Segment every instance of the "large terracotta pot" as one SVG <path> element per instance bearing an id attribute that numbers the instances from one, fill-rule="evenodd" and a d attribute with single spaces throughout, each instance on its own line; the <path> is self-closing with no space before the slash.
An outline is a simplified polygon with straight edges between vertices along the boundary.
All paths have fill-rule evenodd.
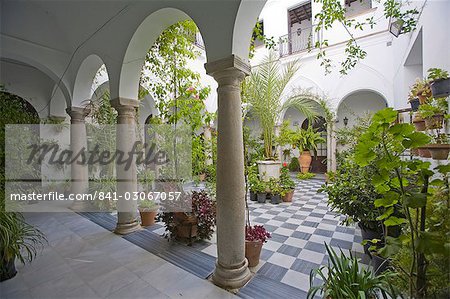
<path id="1" fill-rule="evenodd" d="M 282 198 L 283 202 L 292 202 L 294 191 L 294 189 L 291 190 L 291 191 L 285 194 Z"/>
<path id="2" fill-rule="evenodd" d="M 431 155 L 432 158 L 436 160 L 447 160 L 450 150 L 450 144 L 429 144 L 426 146 Z"/>
<path id="3" fill-rule="evenodd" d="M 298 160 L 301 168 L 301 172 L 304 173 L 305 173 L 309 172 L 310 164 L 311 166 L 312 158 L 310 152 L 311 151 L 303 151 L 299 157 Z"/>
<path id="4" fill-rule="evenodd" d="M 141 221 L 141 226 L 145 226 L 144 227 L 153 225 L 155 222 L 155 218 L 157 214 L 157 211 L 154 211 L 143 208 L 139 208 L 140 215 Z"/>
<path id="5" fill-rule="evenodd" d="M 247 241 L 246 239 L 245 244 L 245 257 L 247 258 L 249 267 L 256 267 L 259 263 L 261 251 L 263 243 L 260 241 Z"/>

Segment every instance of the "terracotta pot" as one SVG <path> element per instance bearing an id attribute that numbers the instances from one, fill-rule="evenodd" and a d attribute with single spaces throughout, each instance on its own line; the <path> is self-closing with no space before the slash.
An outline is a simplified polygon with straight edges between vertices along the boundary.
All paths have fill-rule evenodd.
<path id="1" fill-rule="evenodd" d="M 429 148 L 424 147 L 420 147 L 419 149 L 418 147 L 419 155 L 420 157 L 427 158 L 431 158 L 431 154 L 429 150 L 427 149 Z"/>
<path id="2" fill-rule="evenodd" d="M 282 198 L 283 202 L 292 202 L 293 196 L 295 190 L 293 188 L 292 190 L 285 194 Z"/>
<path id="3" fill-rule="evenodd" d="M 139 208 L 140 215 L 141 221 L 141 225 L 145 227 L 146 226 L 150 226 L 154 224 L 155 222 L 155 218 L 157 214 L 157 211 L 153 211 L 141 208 Z"/>
<path id="4" fill-rule="evenodd" d="M 412 156 L 419 156 L 419 150 L 416 148 L 412 149 L 411 148 L 410 152 Z"/>
<path id="5" fill-rule="evenodd" d="M 413 119 L 413 123 L 415 127 L 416 131 L 425 131 L 426 129 L 425 121 L 419 116 L 416 114 Z"/>
<path id="6" fill-rule="evenodd" d="M 258 265 L 259 263 L 261 251 L 263 243 L 260 241 L 247 241 L 246 239 L 245 244 L 245 257 L 247 258 L 249 267 L 254 267 Z"/>
<path id="7" fill-rule="evenodd" d="M 435 115 L 432 117 L 424 119 L 426 128 L 429 129 L 438 129 L 442 128 L 443 124 L 444 116 L 440 114 L 436 115 Z"/>
<path id="8" fill-rule="evenodd" d="M 309 151 L 303 151 L 299 157 L 298 160 L 301 168 L 301 172 L 303 173 L 307 173 L 309 170 L 312 160 L 312 159 L 311 155 Z"/>
<path id="9" fill-rule="evenodd" d="M 426 146 L 428 150 L 431 154 L 431 157 L 435 160 L 447 160 L 450 150 L 450 144 L 430 144 Z"/>

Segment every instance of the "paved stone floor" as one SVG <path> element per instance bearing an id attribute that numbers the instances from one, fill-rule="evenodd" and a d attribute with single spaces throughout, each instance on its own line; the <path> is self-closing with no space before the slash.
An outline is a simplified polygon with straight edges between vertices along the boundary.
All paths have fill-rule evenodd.
<path id="1" fill-rule="evenodd" d="M 135 299 L 142 298 L 234 298 L 232 294 L 217 287 L 211 283 L 185 271 L 156 256 L 95 224 L 87 219 L 75 213 L 63 213 L 41 214 L 27 215 L 27 220 L 31 223 L 37 225 L 46 235 L 50 243 L 33 263 L 24 266 L 18 263 L 18 275 L 12 279 L 0 283 L 0 298 L 4 299 L 15 298 L 23 299 L 28 298 L 50 299 L 57 298 L 116 298 L 120 299 L 131 298 Z"/>
<path id="2" fill-rule="evenodd" d="M 265 204 L 249 201 L 250 219 L 252 224 L 262 224 L 272 235 L 271 239 L 263 246 L 260 263 L 253 271 L 272 279 L 289 285 L 307 292 L 310 286 L 309 275 L 311 270 L 327 264 L 328 258 L 326 253 L 325 242 L 338 252 L 340 247 L 346 255 L 350 251 L 366 264 L 370 263 L 368 258 L 363 252 L 361 234 L 359 228 L 354 226 L 347 227 L 339 225 L 344 216 L 331 212 L 327 206 L 327 195 L 323 193 L 318 193 L 318 189 L 325 183 L 321 177 L 308 180 L 296 181 L 297 185 L 292 203 L 271 204 L 269 200 Z M 194 244 L 198 249 L 213 256 L 217 257 L 217 247 L 215 243 L 215 235 L 210 241 Z M 156 225 L 153 229 L 154 233 L 164 234 L 164 227 Z"/>
<path id="3" fill-rule="evenodd" d="M 181 269 L 84 218 L 74 213 L 55 213 L 49 214 L 33 213 L 26 216 L 28 220 L 42 229 L 49 239 L 49 245 L 33 263 L 18 267 L 19 274 L 13 279 L 0 284 L 0 298 L 192 298 L 230 298 L 235 296 L 215 286 L 209 282 Z M 351 251 L 368 263 L 367 257 L 363 253 L 359 228 L 338 225 L 342 217 L 328 210 L 326 194 L 316 193 L 324 181 L 321 179 L 298 181 L 293 202 L 274 205 L 268 202 L 264 204 L 249 202 L 251 224 L 262 224 L 271 232 L 272 237 L 263 247 L 260 264 L 252 271 L 279 283 L 288 285 L 298 289 L 305 295 L 309 287 L 309 274 L 311 270 L 327 263 L 327 256 L 324 241 L 336 249 L 340 248 L 347 252 Z M 195 242 L 193 248 L 215 257 L 216 253 L 215 234 L 209 242 Z M 161 236 L 165 230 L 160 223 L 147 229 Z"/>

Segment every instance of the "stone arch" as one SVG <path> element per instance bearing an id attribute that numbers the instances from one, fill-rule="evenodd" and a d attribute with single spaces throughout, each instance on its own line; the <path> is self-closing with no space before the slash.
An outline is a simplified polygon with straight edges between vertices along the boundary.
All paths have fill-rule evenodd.
<path id="1" fill-rule="evenodd" d="M 74 85 L 72 101 L 72 106 L 81 107 L 87 104 L 87 102 L 92 96 L 93 92 L 92 87 L 94 79 L 98 71 L 104 64 L 103 60 L 96 54 L 92 54 L 87 56 L 79 66 Z"/>
<path id="2" fill-rule="evenodd" d="M 163 8 L 147 16 L 135 31 L 127 47 L 119 77 L 119 89 L 118 91 L 119 97 L 134 99 L 138 99 L 138 90 L 141 71 L 145 61 L 145 56 L 149 49 L 164 30 L 177 22 L 192 18 L 187 14 L 179 9 L 171 8 Z M 204 48 L 207 48 L 206 43 Z"/>
<path id="3" fill-rule="evenodd" d="M 337 127 L 341 127 L 345 126 L 343 121 L 346 117 L 348 121 L 347 125 L 351 125 L 355 122 L 357 117 L 363 116 L 364 112 L 375 112 L 389 106 L 388 105 L 388 102 L 385 96 L 379 91 L 371 89 L 358 89 L 350 92 L 340 99 L 336 110 L 337 120 Z M 349 105 L 344 107 L 344 104 Z"/>

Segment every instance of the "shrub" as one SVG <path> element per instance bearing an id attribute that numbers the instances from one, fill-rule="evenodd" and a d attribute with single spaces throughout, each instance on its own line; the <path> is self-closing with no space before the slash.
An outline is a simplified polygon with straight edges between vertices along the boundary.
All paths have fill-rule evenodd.
<path id="1" fill-rule="evenodd" d="M 316 175 L 313 173 L 307 172 L 305 173 L 298 173 L 297 175 L 297 179 L 301 180 L 305 180 L 313 178 Z"/>
<path id="2" fill-rule="evenodd" d="M 300 166 L 298 160 L 298 158 L 296 157 L 292 157 L 291 161 L 289 165 L 289 170 L 295 172 L 301 171 L 300 170 Z"/>

